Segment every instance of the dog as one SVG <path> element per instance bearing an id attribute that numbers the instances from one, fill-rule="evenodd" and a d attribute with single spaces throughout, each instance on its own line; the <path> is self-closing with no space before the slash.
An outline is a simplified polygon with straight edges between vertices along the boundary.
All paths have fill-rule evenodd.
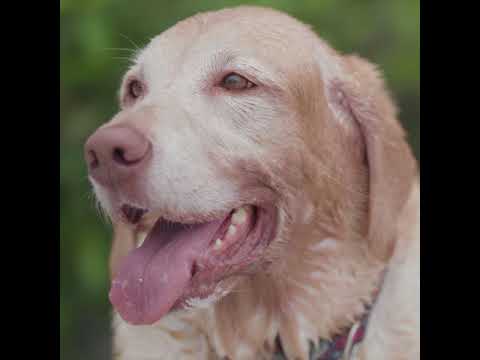
<path id="1" fill-rule="evenodd" d="M 92 187 L 101 206 L 111 220 L 114 228 L 110 266 L 113 280 L 109 297 L 114 307 L 114 358 L 124 360 L 170 359 L 316 359 L 399 360 L 419 358 L 420 295 L 419 170 L 396 114 L 396 109 L 376 67 L 357 55 L 341 55 L 302 23 L 284 13 L 267 8 L 244 6 L 199 14 L 181 21 L 155 38 L 139 52 L 123 80 L 119 96 L 121 110 L 86 140 L 85 155 Z"/>

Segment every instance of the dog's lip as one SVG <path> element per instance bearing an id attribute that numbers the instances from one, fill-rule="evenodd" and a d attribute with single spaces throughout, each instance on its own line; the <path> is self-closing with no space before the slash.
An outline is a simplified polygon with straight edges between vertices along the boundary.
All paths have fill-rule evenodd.
<path id="1" fill-rule="evenodd" d="M 223 218 L 232 213 L 235 209 L 239 209 L 247 204 L 251 206 L 259 208 L 266 207 L 271 207 L 271 202 L 251 201 L 245 201 L 231 204 L 218 209 L 212 209 L 201 213 L 192 211 L 178 212 L 162 208 L 156 208 L 134 204 L 129 202 L 122 202 L 117 208 L 117 213 L 120 219 L 133 227 L 135 231 L 144 232 L 149 232 L 157 220 L 161 219 L 173 223 L 179 223 L 187 225 L 193 225 L 205 223 Z M 141 213 L 141 215 L 131 221 L 126 215 L 129 211 L 134 214 Z"/>
<path id="2" fill-rule="evenodd" d="M 262 210 L 252 205 L 244 205 L 240 208 L 234 208 L 215 220 L 197 224 L 172 223 L 158 216 L 141 245 L 129 254 L 112 284 L 109 298 L 124 319 L 133 324 L 147 324 L 155 322 L 167 312 L 183 307 L 186 300 L 208 295 L 219 281 L 236 273 L 257 259 L 263 248 L 267 247 L 273 238 L 276 225 L 274 207 Z M 258 221 L 258 210 L 263 212 L 262 221 Z M 233 232 L 229 231 L 232 225 L 237 229 Z"/>
<path id="3" fill-rule="evenodd" d="M 125 203 L 120 208 L 120 212 L 123 218 L 129 223 L 133 224 L 133 225 L 137 224 L 141 221 L 143 217 L 149 210 L 145 208 L 138 207 Z"/>
<path id="4" fill-rule="evenodd" d="M 241 208 L 246 205 L 241 205 L 234 207 L 232 207 L 228 210 L 223 210 L 211 211 L 204 215 L 196 214 L 195 213 L 185 214 L 178 213 L 176 216 L 169 212 L 162 211 L 161 209 L 151 209 L 137 206 L 127 203 L 123 203 L 120 207 L 118 212 L 122 220 L 131 225 L 135 231 L 147 233 L 151 230 L 157 221 L 161 220 L 167 223 L 186 225 L 197 225 L 228 217 L 230 215 L 237 209 Z M 259 205 L 250 204 L 250 206 L 257 208 Z"/>

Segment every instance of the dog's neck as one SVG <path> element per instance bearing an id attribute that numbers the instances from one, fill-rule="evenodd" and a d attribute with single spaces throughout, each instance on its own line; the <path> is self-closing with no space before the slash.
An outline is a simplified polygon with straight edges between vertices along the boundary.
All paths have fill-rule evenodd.
<path id="1" fill-rule="evenodd" d="M 305 224 L 289 235 L 291 245 L 285 250 L 281 266 L 273 267 L 271 271 L 261 272 L 241 282 L 234 291 L 215 305 L 212 311 L 214 321 L 214 333 L 210 334 L 211 340 L 218 353 L 234 358 L 257 358 L 263 353 L 268 357 L 275 349 L 275 338 L 279 337 L 284 351 L 288 358 L 308 358 L 310 342 L 317 343 L 318 339 L 328 339 L 347 330 L 364 314 L 366 305 L 370 304 L 385 266 L 369 257 L 365 241 L 327 237 L 318 223 L 312 222 Z"/>

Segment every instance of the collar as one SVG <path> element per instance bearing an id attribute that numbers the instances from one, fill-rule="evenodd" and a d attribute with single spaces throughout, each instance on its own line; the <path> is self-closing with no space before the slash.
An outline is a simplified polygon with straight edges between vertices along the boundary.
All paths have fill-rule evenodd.
<path id="1" fill-rule="evenodd" d="M 318 344 L 311 346 L 310 350 L 309 359 L 314 360 L 351 360 L 353 352 L 356 346 L 363 340 L 366 328 L 369 312 L 368 310 L 366 314 L 359 322 L 355 323 L 347 333 L 335 337 L 331 340 L 320 340 Z"/>
<path id="2" fill-rule="evenodd" d="M 346 332 L 340 335 L 335 336 L 330 340 L 320 339 L 317 344 L 310 342 L 309 360 L 351 360 L 357 346 L 364 338 L 369 317 L 372 308 L 377 298 L 383 283 L 385 272 L 384 272 L 381 277 L 380 287 L 374 293 L 372 304 L 366 307 L 366 310 L 362 318 L 358 321 Z M 276 342 L 276 351 L 273 356 L 273 360 L 287 360 L 281 344 L 280 338 L 277 335 Z"/>
<path id="3" fill-rule="evenodd" d="M 363 318 L 352 326 L 349 331 L 341 335 L 337 335 L 333 339 L 329 340 L 322 339 L 316 344 L 310 342 L 309 360 L 350 360 L 355 347 L 363 340 L 368 319 L 369 311 L 367 311 Z M 276 338 L 276 345 L 277 349 L 272 360 L 285 360 L 287 359 L 283 351 L 279 337 Z"/>

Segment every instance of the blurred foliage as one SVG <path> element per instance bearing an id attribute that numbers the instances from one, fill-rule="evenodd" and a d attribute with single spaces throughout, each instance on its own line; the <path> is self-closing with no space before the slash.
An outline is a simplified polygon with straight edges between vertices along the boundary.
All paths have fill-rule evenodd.
<path id="1" fill-rule="evenodd" d="M 239 2 L 231 0 L 179 1 L 80 0 L 61 0 L 61 134 L 60 138 L 61 240 L 61 356 L 62 360 L 108 359 L 110 355 L 110 309 L 108 301 L 108 256 L 110 240 L 110 228 L 95 209 L 93 197 L 87 180 L 82 151 L 83 142 L 90 132 L 117 112 L 116 95 L 122 73 L 126 70 L 131 50 L 144 45 L 154 36 L 184 18 L 197 12 L 248 3 L 272 7 L 283 10 L 309 24 L 338 50 L 348 53 L 355 52 L 378 64 L 383 71 L 388 84 L 401 109 L 400 116 L 406 127 L 417 156 L 419 152 L 419 0 L 362 0 L 292 0 Z"/>

